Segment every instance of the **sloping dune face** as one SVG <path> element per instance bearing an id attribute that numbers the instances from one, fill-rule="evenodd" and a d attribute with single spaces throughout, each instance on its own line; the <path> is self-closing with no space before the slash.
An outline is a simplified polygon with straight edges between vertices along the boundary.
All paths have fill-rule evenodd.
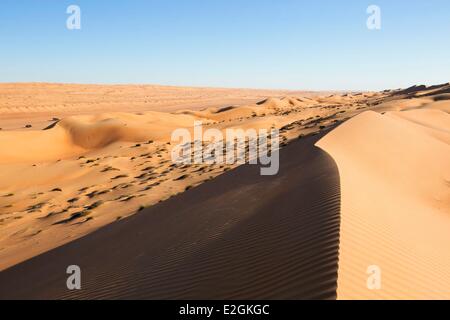
<path id="1" fill-rule="evenodd" d="M 55 123 L 48 130 L 32 131 L 6 131 L 0 137 L 1 163 L 21 163 L 41 161 L 55 161 L 59 159 L 82 154 L 89 150 L 103 148 L 117 142 L 140 142 L 152 140 L 165 142 L 169 140 L 171 132 L 180 127 L 187 127 L 195 121 L 194 117 L 187 115 L 175 115 L 167 113 L 153 112 L 149 112 L 139 115 L 124 113 L 106 113 L 97 115 L 77 116 L 69 117 Z"/>
<path id="2" fill-rule="evenodd" d="M 78 240 L 34 258 L 0 273 L 0 299 L 210 299 L 230 300 L 255 299 L 335 299 L 338 262 L 340 191 L 339 175 L 332 157 L 313 145 L 321 136 L 313 136 L 293 142 L 280 151 L 280 172 L 274 176 L 260 176 L 259 167 L 244 165 L 200 186 L 147 209 L 129 218 L 111 225 Z M 67 290 L 65 272 L 60 272 L 75 262 L 82 267 L 82 290 Z"/>
<path id="3" fill-rule="evenodd" d="M 402 112 L 389 112 L 383 115 L 370 111 L 353 118 L 324 137 L 317 145 L 331 154 L 337 163 L 340 172 L 342 193 L 340 254 L 339 258 L 338 299 L 450 299 L 450 251 L 448 247 L 450 240 L 450 114 L 440 110 L 421 109 Z"/>

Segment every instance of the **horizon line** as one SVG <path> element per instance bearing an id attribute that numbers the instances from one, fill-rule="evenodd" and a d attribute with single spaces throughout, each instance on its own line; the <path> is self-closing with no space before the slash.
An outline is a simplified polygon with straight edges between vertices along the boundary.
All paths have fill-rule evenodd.
<path id="1" fill-rule="evenodd" d="M 187 85 L 147 83 L 117 82 L 111 83 L 95 82 L 97 83 L 89 82 L 69 82 L 47 81 L 0 81 L 0 85 L 11 84 L 9 85 L 20 84 L 33 84 L 37 85 L 41 84 L 54 85 L 75 85 L 98 86 L 148 86 L 159 87 L 182 88 L 221 90 L 242 90 L 265 91 L 303 92 L 310 93 L 331 92 L 338 93 L 380 92 L 388 90 L 397 90 L 417 86 L 423 84 L 417 84 L 406 87 L 400 87 L 376 90 L 364 89 L 297 89 L 275 88 L 253 87 L 218 86 L 198 85 Z"/>

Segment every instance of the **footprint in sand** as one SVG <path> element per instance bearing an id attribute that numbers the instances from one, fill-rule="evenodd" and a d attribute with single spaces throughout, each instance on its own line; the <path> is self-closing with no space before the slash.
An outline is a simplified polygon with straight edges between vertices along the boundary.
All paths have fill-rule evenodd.
<path id="1" fill-rule="evenodd" d="M 126 178 L 129 176 L 124 174 L 123 175 L 119 175 L 112 178 L 110 179 L 112 180 L 116 180 Z"/>
<path id="2" fill-rule="evenodd" d="M 186 175 L 183 175 L 173 180 L 174 181 L 180 181 L 184 180 L 190 176 L 188 174 L 184 174 Z"/>

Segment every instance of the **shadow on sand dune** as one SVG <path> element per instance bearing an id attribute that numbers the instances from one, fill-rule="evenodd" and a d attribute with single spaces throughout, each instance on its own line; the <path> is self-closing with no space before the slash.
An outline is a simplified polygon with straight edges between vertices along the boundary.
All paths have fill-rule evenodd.
<path id="1" fill-rule="evenodd" d="M 340 217 L 340 187 L 338 170 L 332 158 L 314 145 L 321 135 L 294 141 L 280 152 L 280 174 L 270 177 L 260 176 L 259 166 L 242 166 L 198 187 L 143 211 L 130 218 L 110 225 L 85 237 L 27 261 L 0 273 L 0 299 L 89 299 L 283 299 L 336 299 Z M 82 271 L 82 291 L 68 291 L 66 287 L 66 270 L 69 265 L 79 265 Z"/>

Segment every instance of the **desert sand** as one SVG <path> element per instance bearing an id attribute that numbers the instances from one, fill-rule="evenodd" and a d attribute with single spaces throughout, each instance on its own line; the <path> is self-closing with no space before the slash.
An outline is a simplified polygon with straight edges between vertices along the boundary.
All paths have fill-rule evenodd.
<path id="1" fill-rule="evenodd" d="M 3 100 L 8 101 L 14 100 L 19 91 L 39 97 L 44 90 L 49 92 L 41 99 L 59 100 L 64 92 L 76 89 L 82 93 L 80 100 L 92 101 L 82 107 L 60 107 L 57 113 L 46 113 L 46 119 L 58 118 L 39 128 L 23 128 L 25 123 L 34 123 L 33 119 L 41 117 L 41 108 L 37 108 L 37 114 L 26 109 L 11 107 L 0 107 L 6 114 L 9 109 L 19 123 L 0 132 L 0 270 L 8 267 L 87 234 L 101 227 L 132 215 L 141 210 L 214 178 L 230 169 L 236 165 L 205 165 L 175 166 L 171 160 L 171 132 L 177 128 L 192 128 L 195 120 L 204 122 L 205 128 L 215 128 L 222 130 L 229 128 L 268 128 L 275 127 L 281 129 L 283 144 L 302 135 L 316 133 L 359 111 L 366 96 L 330 95 L 323 97 L 316 93 L 278 98 L 262 96 L 266 91 L 251 91 L 252 96 L 245 90 L 195 89 L 193 94 L 188 88 L 171 88 L 149 87 L 147 94 L 163 95 L 169 102 L 160 103 L 164 106 L 172 101 L 189 100 L 191 96 L 198 95 L 204 104 L 226 93 L 233 99 L 255 99 L 256 92 L 261 100 L 255 103 L 230 106 L 226 104 L 227 97 L 214 107 L 188 109 L 168 107 L 172 112 L 147 111 L 155 107 L 143 105 L 135 106 L 132 112 L 82 113 L 90 111 L 90 104 L 95 105 L 98 100 L 110 100 L 109 95 L 104 99 L 107 89 L 102 87 L 97 96 L 92 95 L 98 86 L 46 85 L 18 84 L 14 86 L 4 85 Z M 131 97 L 140 87 L 125 87 L 122 99 L 133 101 Z M 77 109 L 78 114 L 59 119 L 63 112 L 72 112 Z M 121 97 L 116 87 L 112 86 L 108 89 Z M 0 124 L 9 123 L 11 118 L 7 116 Z"/>
<path id="2" fill-rule="evenodd" d="M 317 95 L 313 92 L 242 89 L 198 88 L 148 85 L 90 85 L 68 84 L 36 83 L 0 84 L 0 113 L 1 119 L 0 128 L 8 130 L 20 130 L 29 125 L 36 129 L 43 129 L 53 122 L 54 118 L 60 119 L 75 115 L 92 115 L 113 112 L 138 113 L 144 111 L 172 112 L 183 109 L 197 110 L 211 107 L 237 105 L 257 102 L 268 97 L 280 98 L 291 95 Z"/>
<path id="3" fill-rule="evenodd" d="M 322 93 L 142 86 L 93 86 L 38 84 L 0 84 L 0 200 L 0 266 L 1 298 L 213 298 L 207 293 L 216 292 L 214 298 L 331 299 L 405 299 L 450 298 L 450 254 L 448 249 L 450 220 L 449 84 L 373 93 Z M 170 133 L 177 128 L 192 128 L 194 121 L 202 121 L 207 128 L 279 128 L 282 136 L 280 176 L 260 181 L 254 169 L 246 165 L 174 165 L 170 159 Z M 78 294 L 65 292 L 54 273 L 72 258 L 80 259 L 88 270 L 88 289 Z M 377 265 L 382 271 L 382 289 L 367 289 L 367 267 Z M 69 93 L 78 97 L 74 103 L 66 103 Z"/>
<path id="4" fill-rule="evenodd" d="M 321 136 L 313 136 L 296 141 L 280 151 L 280 174 L 273 176 L 261 176 L 258 168 L 252 165 L 244 165 L 184 193 L 144 210 L 129 218 L 110 225 L 75 241 L 0 273 L 0 298 L 25 299 L 335 299 L 338 261 L 340 195 L 338 170 L 332 158 L 313 145 Z M 69 292 L 66 288 L 66 275 L 62 270 L 76 262 L 83 270 L 83 290 Z"/>
<path id="5" fill-rule="evenodd" d="M 338 297 L 342 299 L 450 299 L 450 251 L 448 245 L 450 241 L 450 118 L 447 105 L 439 108 L 433 102 L 413 99 L 403 102 L 388 102 L 396 111 L 390 111 L 382 115 L 370 110 L 348 121 L 321 140 L 318 145 L 329 153 L 336 161 L 340 172 L 342 196 Z M 369 290 L 363 285 L 368 280 L 366 270 L 373 265 L 379 266 L 382 273 L 382 286 L 380 290 Z M 416 96 L 422 97 L 425 92 L 419 91 Z M 416 103 L 422 107 L 410 108 Z"/>

